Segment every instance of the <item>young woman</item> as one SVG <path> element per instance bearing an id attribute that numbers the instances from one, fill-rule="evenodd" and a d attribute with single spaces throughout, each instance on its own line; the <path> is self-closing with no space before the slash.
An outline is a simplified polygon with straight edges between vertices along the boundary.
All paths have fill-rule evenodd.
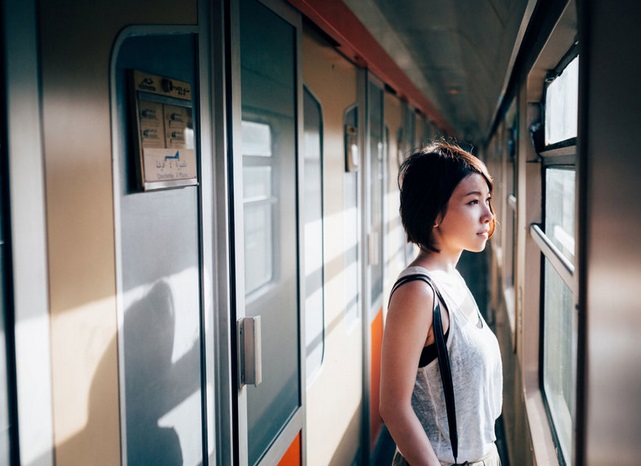
<path id="1" fill-rule="evenodd" d="M 481 252 L 496 227 L 491 200 L 492 180 L 484 164 L 478 159 L 454 144 L 439 142 L 428 146 L 413 154 L 402 164 L 399 175 L 401 217 L 408 239 L 419 247 L 418 257 L 400 274 L 399 279 L 411 276 L 415 278 L 395 287 L 390 299 L 383 341 L 380 412 L 397 446 L 393 465 L 432 466 L 455 464 L 449 428 L 443 384 L 436 354 L 433 315 L 436 305 L 440 308 L 452 375 L 458 438 L 458 464 L 492 466 L 501 465 L 495 445 L 494 423 L 502 410 L 502 369 L 498 342 L 482 317 L 465 281 L 455 268 L 463 250 Z M 427 275 L 444 300 L 440 302 L 434 290 L 420 275 Z"/>

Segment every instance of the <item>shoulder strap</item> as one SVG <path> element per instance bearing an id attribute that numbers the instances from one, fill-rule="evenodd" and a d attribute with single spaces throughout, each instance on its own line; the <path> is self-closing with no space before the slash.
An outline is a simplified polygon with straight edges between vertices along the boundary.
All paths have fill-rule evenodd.
<path id="1" fill-rule="evenodd" d="M 390 299 L 395 290 L 404 284 L 416 280 L 421 280 L 428 284 L 432 289 L 434 293 L 433 318 L 433 323 L 438 359 L 439 368 L 441 375 L 445 397 L 451 445 L 455 462 L 457 464 L 458 450 L 458 439 L 455 404 L 453 386 L 449 357 L 444 336 L 440 307 L 439 303 L 441 303 L 452 319 L 451 315 L 443 298 L 440 292 L 431 279 L 427 274 L 417 273 L 401 277 L 395 284 L 390 294 Z"/>

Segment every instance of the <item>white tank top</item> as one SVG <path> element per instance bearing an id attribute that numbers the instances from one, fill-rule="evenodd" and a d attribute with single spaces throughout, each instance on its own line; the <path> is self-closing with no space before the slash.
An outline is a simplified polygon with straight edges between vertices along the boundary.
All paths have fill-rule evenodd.
<path id="1" fill-rule="evenodd" d="M 462 276 L 456 271 L 448 273 L 412 266 L 403 271 L 399 277 L 417 273 L 427 273 L 442 294 L 450 314 L 449 334 L 447 340 L 454 390 L 458 436 L 458 463 L 477 461 L 491 452 L 495 439 L 494 425 L 502 410 L 502 368 L 500 352 L 497 339 L 480 314 L 477 305 Z M 440 372 L 437 360 L 433 360 L 427 366 L 419 368 L 412 396 L 412 405 L 426 433 L 437 456 L 443 465 L 453 464 L 454 460 L 450 440 L 445 400 Z"/>

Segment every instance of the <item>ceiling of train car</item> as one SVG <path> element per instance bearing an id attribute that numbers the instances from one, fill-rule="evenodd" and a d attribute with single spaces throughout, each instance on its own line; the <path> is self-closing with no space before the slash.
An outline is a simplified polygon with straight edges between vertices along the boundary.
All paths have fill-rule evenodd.
<path id="1" fill-rule="evenodd" d="M 463 141 L 479 144 L 486 138 L 506 82 L 506 76 L 514 61 L 515 46 L 519 41 L 522 20 L 531 0 L 343 0 L 413 82 L 428 98 Z"/>

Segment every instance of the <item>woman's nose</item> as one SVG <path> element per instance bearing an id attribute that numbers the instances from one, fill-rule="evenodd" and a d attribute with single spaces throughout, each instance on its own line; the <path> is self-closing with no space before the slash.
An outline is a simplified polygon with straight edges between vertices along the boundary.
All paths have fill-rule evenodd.
<path id="1" fill-rule="evenodd" d="M 484 223 L 489 223 L 493 218 L 493 214 L 489 205 L 487 204 L 486 204 L 482 219 Z"/>

